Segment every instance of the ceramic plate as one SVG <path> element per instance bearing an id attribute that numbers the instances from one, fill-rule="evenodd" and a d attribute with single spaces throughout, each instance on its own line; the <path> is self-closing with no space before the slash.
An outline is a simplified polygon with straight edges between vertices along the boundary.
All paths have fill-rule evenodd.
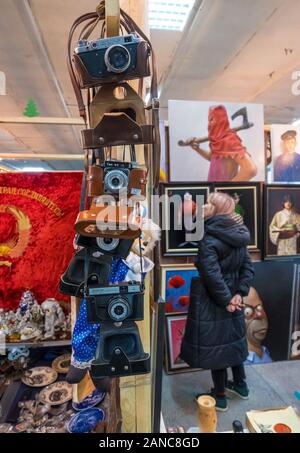
<path id="1" fill-rule="evenodd" d="M 40 392 L 39 396 L 39 400 L 45 404 L 53 405 L 54 406 L 62 404 L 72 399 L 72 385 L 64 381 L 60 381 L 46 387 Z"/>
<path id="2" fill-rule="evenodd" d="M 105 414 L 103 410 L 98 408 L 89 408 L 82 411 L 72 417 L 67 426 L 69 433 L 88 433 L 92 431 L 100 421 L 104 420 Z"/>
<path id="3" fill-rule="evenodd" d="M 57 357 L 52 363 L 52 368 L 59 373 L 66 374 L 68 371 L 70 366 L 71 358 L 71 354 L 64 354 L 64 355 Z"/>
<path id="4" fill-rule="evenodd" d="M 92 407 L 95 406 L 100 403 L 105 397 L 106 393 L 100 391 L 96 389 L 92 392 L 92 393 L 79 403 L 77 403 L 73 402 L 72 407 L 77 411 L 81 411 Z"/>
<path id="5" fill-rule="evenodd" d="M 46 386 L 52 383 L 56 380 L 58 375 L 57 373 L 53 368 L 49 367 L 36 367 L 25 371 L 23 376 L 22 377 L 22 382 L 28 386 L 33 387 L 41 387 Z"/>

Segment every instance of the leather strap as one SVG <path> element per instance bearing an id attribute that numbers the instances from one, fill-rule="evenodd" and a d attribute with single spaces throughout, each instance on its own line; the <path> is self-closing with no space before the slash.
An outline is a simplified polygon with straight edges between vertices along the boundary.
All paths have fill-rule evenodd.
<path id="1" fill-rule="evenodd" d="M 157 188 L 159 183 L 160 163 L 160 153 L 159 114 L 158 87 L 155 57 L 152 46 L 148 38 L 127 13 L 121 9 L 120 12 L 120 27 L 128 33 L 136 32 L 148 43 L 151 49 L 152 67 L 151 89 L 150 92 L 152 104 L 149 108 L 152 109 L 152 124 L 154 128 L 153 132 L 154 136 L 153 155 L 153 186 Z M 69 73 L 77 101 L 80 115 L 87 124 L 87 117 L 86 108 L 83 99 L 82 93 L 73 68 L 71 57 L 71 46 L 74 33 L 77 27 L 84 22 L 89 21 L 85 26 L 81 34 L 82 39 L 87 39 L 100 21 L 103 21 L 102 25 L 101 36 L 103 36 L 105 29 L 105 2 L 101 0 L 95 12 L 84 14 L 75 20 L 70 30 L 68 40 L 68 52 L 67 61 Z M 139 81 L 139 92 L 142 92 L 142 80 Z"/>

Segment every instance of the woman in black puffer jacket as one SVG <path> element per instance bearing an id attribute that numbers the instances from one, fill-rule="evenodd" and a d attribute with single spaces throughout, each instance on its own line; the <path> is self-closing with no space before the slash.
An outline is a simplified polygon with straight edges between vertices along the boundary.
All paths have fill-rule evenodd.
<path id="1" fill-rule="evenodd" d="M 247 247 L 250 241 L 250 235 L 240 216 L 234 214 L 235 205 L 234 200 L 226 194 L 217 192 L 210 195 L 208 202 L 204 207 L 205 227 L 204 237 L 199 243 L 198 257 L 195 264 L 199 272 L 199 277 L 193 278 L 191 285 L 189 310 L 186 327 L 181 349 L 181 358 L 193 368 L 211 369 L 214 386 L 210 394 L 215 397 L 217 410 L 224 411 L 228 409 L 225 389 L 234 393 L 246 400 L 249 393 L 247 385 L 243 363 L 248 355 L 245 323 L 243 309 L 243 297 L 247 296 L 250 288 L 254 273 Z M 227 367 L 232 367 L 233 381 L 227 381 Z"/>

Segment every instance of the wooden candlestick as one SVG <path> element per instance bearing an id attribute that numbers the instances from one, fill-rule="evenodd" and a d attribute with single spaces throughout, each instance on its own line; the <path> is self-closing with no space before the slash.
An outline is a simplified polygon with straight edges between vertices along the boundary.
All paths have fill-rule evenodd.
<path id="1" fill-rule="evenodd" d="M 198 418 L 199 428 L 201 433 L 212 433 L 216 431 L 217 421 L 217 416 L 215 406 L 215 399 L 207 395 L 203 395 L 197 399 L 198 409 Z"/>

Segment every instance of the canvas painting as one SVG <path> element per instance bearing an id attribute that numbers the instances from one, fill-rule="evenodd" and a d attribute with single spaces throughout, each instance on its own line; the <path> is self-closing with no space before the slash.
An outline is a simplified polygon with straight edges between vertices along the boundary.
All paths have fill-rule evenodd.
<path id="1" fill-rule="evenodd" d="M 184 315 L 166 316 L 167 328 L 167 333 L 168 363 L 168 367 L 167 371 L 171 371 L 186 368 L 189 366 L 180 358 L 180 352 L 181 344 L 185 329 L 186 321 L 187 317 Z"/>
<path id="2" fill-rule="evenodd" d="M 211 187 L 207 184 L 199 185 L 173 184 L 164 184 L 162 187 L 162 192 L 165 196 L 165 200 L 162 211 L 162 226 L 163 224 L 162 243 L 163 255 L 168 256 L 177 255 L 177 256 L 196 255 L 198 248 L 198 241 L 203 238 L 204 226 L 202 211 L 202 206 L 207 200 Z"/>
<path id="3" fill-rule="evenodd" d="M 272 155 L 271 178 L 271 182 L 278 183 L 300 183 L 300 126 L 294 127 L 295 126 L 275 124 L 271 126 L 271 139 Z"/>
<path id="4" fill-rule="evenodd" d="M 166 313 L 187 313 L 188 311 L 190 292 L 191 278 L 199 276 L 198 270 L 192 265 L 187 265 L 183 266 L 177 265 L 171 265 L 169 266 L 163 266 L 161 279 L 162 283 L 161 294 L 166 303 Z"/>
<path id="5" fill-rule="evenodd" d="M 266 187 L 265 200 L 266 223 L 265 224 L 265 256 L 268 258 L 283 258 L 300 255 L 300 186 L 288 186 L 284 185 L 278 186 L 274 185 Z"/>
<path id="6" fill-rule="evenodd" d="M 250 104 L 218 102 L 185 101 L 169 100 L 170 151 L 170 182 L 189 181 L 229 182 L 254 181 L 265 181 L 266 172 L 265 164 L 264 121 L 263 104 Z"/>
<path id="7" fill-rule="evenodd" d="M 254 268 L 255 274 L 253 283 L 248 296 L 244 298 L 245 310 L 244 310 L 247 329 L 247 338 L 249 354 L 245 364 L 249 365 L 253 365 L 286 360 L 290 357 L 290 329 L 292 310 L 294 303 L 294 278 L 295 264 L 293 260 L 285 261 L 269 260 L 271 261 L 254 262 Z"/>
<path id="8" fill-rule="evenodd" d="M 235 209 L 236 213 L 242 217 L 244 224 L 248 227 L 251 238 L 251 242 L 249 245 L 250 250 L 260 250 L 260 183 L 252 184 L 247 185 L 239 184 L 234 185 L 230 184 L 222 186 L 215 185 L 215 190 L 227 193 L 235 200 L 236 207 Z"/>

